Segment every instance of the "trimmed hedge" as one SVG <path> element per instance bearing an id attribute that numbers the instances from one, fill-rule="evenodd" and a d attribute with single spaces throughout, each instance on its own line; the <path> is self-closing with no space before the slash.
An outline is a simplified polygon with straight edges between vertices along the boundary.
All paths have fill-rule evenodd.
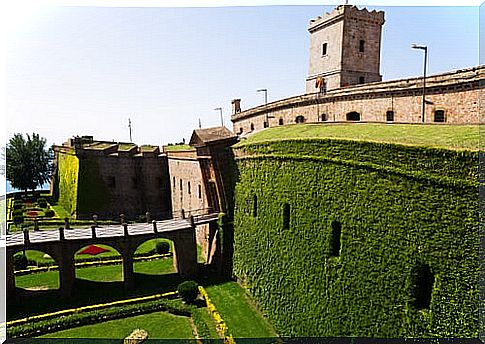
<path id="1" fill-rule="evenodd" d="M 159 311 L 166 311 L 176 315 L 191 316 L 191 308 L 183 304 L 178 300 L 159 299 L 159 300 L 97 310 L 77 313 L 67 315 L 34 322 L 30 322 L 19 325 L 11 325 L 7 326 L 7 337 L 10 338 L 39 336 L 47 333 L 56 332 L 64 329 L 111 320 L 129 317 L 136 315 Z"/>
<path id="2" fill-rule="evenodd" d="M 59 203 L 68 213 L 72 215 L 76 214 L 77 206 L 78 188 L 79 160 L 73 153 L 59 153 L 58 158 L 59 191 Z"/>
<path id="3" fill-rule="evenodd" d="M 236 188 L 234 216 L 234 271 L 262 307 L 282 336 L 435 337 L 478 337 L 478 183 L 477 176 L 478 152 L 446 150 L 373 143 L 323 139 L 319 140 L 297 140 L 245 145 L 239 148 L 237 165 L 239 178 Z M 434 283 L 430 286 L 415 278 L 415 271 L 423 265 L 429 268 Z M 422 290 L 433 287 L 429 309 L 416 300 Z M 340 245 L 336 245 L 336 228 L 340 228 Z M 290 217 L 285 230 L 285 203 Z"/>

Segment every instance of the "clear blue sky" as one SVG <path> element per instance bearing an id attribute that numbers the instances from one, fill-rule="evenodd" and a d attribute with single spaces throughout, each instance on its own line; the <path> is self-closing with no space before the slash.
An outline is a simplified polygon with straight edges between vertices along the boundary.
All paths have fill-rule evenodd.
<path id="1" fill-rule="evenodd" d="M 267 88 L 269 101 L 304 93 L 308 64 L 309 35 L 306 29 L 309 20 L 330 10 L 335 6 L 266 6 L 260 7 L 172 8 L 52 7 L 32 14 L 7 35 L 6 56 L 6 139 L 16 132 L 36 132 L 48 139 L 49 144 L 60 144 L 73 135 L 93 135 L 96 139 L 128 141 L 128 117 L 133 121 L 133 140 L 137 143 L 163 144 L 188 140 L 200 117 L 203 127 L 220 125 L 219 113 L 213 108 L 223 106 L 225 123 L 231 130 L 230 109 L 232 99 L 241 97 L 243 110 L 263 103 L 265 96 L 256 89 Z M 384 10 L 386 19 L 383 29 L 381 71 L 384 80 L 422 75 L 423 52 L 409 48 L 412 43 L 428 44 L 429 50 L 429 74 L 479 65 L 478 49 L 479 7 L 373 7 L 367 8 Z"/>

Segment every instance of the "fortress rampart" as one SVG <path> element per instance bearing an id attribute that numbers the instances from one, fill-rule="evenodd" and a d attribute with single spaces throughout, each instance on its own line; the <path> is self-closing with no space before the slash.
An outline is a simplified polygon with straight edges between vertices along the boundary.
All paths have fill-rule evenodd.
<path id="1" fill-rule="evenodd" d="M 294 123 L 356 120 L 365 121 L 417 123 L 421 123 L 423 82 L 421 77 L 379 82 L 340 88 L 323 93 L 313 93 L 296 96 L 284 99 L 233 114 L 231 118 L 234 132 L 243 136 L 260 130 L 264 128 Z M 432 76 L 426 79 L 426 104 L 425 123 L 443 122 L 453 124 L 480 124 L 479 107 L 479 99 L 481 90 L 480 77 L 485 69 L 482 65 L 476 67 L 454 71 Z"/>

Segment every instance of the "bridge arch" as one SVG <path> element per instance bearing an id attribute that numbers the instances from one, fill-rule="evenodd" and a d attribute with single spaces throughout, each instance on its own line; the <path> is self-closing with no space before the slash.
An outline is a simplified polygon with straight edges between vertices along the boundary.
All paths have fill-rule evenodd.
<path id="1" fill-rule="evenodd" d="M 26 272 L 27 266 L 47 267 L 49 265 L 58 265 L 58 260 L 56 260 L 55 255 L 47 253 L 46 250 L 39 250 L 35 249 L 21 250 L 12 251 L 14 277 L 14 286 L 18 289 L 24 290 L 21 293 L 29 293 L 41 291 L 54 290 L 60 290 L 60 274 L 58 270 L 42 271 L 38 272 Z M 39 278 L 34 278 L 39 274 L 44 274 Z"/>

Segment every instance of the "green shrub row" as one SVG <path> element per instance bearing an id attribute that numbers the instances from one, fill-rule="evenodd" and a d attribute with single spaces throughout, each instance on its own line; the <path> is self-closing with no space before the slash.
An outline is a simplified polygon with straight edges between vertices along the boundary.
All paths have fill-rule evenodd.
<path id="1" fill-rule="evenodd" d="M 235 190 L 234 227 L 234 271 L 263 309 L 282 336 L 396 337 L 477 337 L 478 311 L 478 185 L 471 172 L 476 170 L 475 152 L 460 152 L 364 143 L 351 143 L 349 148 L 342 141 L 314 140 L 251 145 L 243 147 L 246 153 L 267 156 L 238 159 L 236 172 L 239 178 Z M 416 299 L 423 287 L 413 275 L 416 267 L 427 265 L 434 277 L 429 308 L 420 308 Z M 336 245 L 335 230 L 341 228 L 340 245 Z M 290 216 L 285 219 L 285 208 Z"/>
<path id="2" fill-rule="evenodd" d="M 159 311 L 165 311 L 176 315 L 191 316 L 192 312 L 192 308 L 180 302 L 180 300 L 159 299 L 155 301 L 140 303 L 117 307 L 109 308 L 88 312 L 78 313 L 20 325 L 7 326 L 7 338 L 28 337 L 34 337 L 49 333 L 58 331 L 73 327 L 85 325 L 137 315 Z"/>

